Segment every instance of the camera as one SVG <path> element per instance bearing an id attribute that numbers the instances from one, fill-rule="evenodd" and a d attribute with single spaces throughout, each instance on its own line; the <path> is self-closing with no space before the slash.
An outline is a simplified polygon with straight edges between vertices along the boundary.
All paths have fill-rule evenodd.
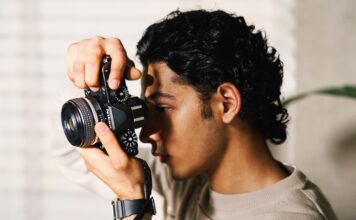
<path id="1" fill-rule="evenodd" d="M 95 92 L 89 89 L 84 90 L 85 97 L 72 99 L 66 102 L 62 107 L 61 116 L 62 126 L 66 137 L 73 146 L 80 147 L 91 145 L 95 146 L 106 152 L 95 133 L 94 127 L 97 122 L 105 122 L 114 133 L 125 152 L 130 156 L 135 156 L 138 152 L 137 135 L 136 137 L 135 129 L 143 126 L 147 112 L 147 108 L 144 101 L 138 98 L 129 94 L 125 81 L 123 80 L 117 90 L 111 90 L 108 86 L 108 79 L 110 71 L 111 59 L 110 55 L 103 55 L 99 76 L 99 90 Z"/>

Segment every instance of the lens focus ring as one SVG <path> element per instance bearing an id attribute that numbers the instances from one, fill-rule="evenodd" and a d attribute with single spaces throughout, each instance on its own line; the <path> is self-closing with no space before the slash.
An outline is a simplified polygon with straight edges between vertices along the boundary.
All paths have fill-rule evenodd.
<path id="1" fill-rule="evenodd" d="M 69 101 L 73 103 L 73 104 L 77 106 L 81 116 L 84 130 L 84 136 L 82 141 L 80 145 L 80 147 L 94 144 L 96 141 L 96 135 L 94 129 L 94 128 L 96 121 L 95 119 L 96 113 L 91 106 L 92 105 L 89 100 L 88 100 L 84 98 L 76 98 Z"/>

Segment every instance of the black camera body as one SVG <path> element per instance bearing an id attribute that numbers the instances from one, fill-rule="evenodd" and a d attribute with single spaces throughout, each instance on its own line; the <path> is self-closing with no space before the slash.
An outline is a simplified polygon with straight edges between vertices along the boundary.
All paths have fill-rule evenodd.
<path id="1" fill-rule="evenodd" d="M 121 146 L 129 156 L 135 156 L 138 152 L 137 135 L 136 137 L 135 129 L 143 126 L 147 112 L 147 108 L 144 101 L 134 96 L 129 95 L 124 79 L 117 90 L 111 90 L 108 86 L 107 80 L 110 72 L 111 60 L 110 56 L 105 55 L 102 60 L 99 78 L 99 90 L 95 92 L 89 89 L 84 90 L 85 97 L 72 99 L 68 101 L 63 105 L 61 115 L 62 125 L 66 136 L 68 140 L 73 146 L 80 147 L 93 145 L 106 152 L 95 133 L 94 127 L 97 122 L 105 122 L 115 134 Z"/>

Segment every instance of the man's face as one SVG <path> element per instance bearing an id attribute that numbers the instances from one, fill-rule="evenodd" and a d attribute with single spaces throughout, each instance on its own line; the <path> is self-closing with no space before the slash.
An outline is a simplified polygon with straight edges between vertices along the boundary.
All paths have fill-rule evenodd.
<path id="1" fill-rule="evenodd" d="M 220 157 L 224 148 L 225 134 L 223 124 L 215 117 L 204 119 L 202 116 L 202 105 L 197 92 L 192 86 L 180 83 L 178 76 L 164 62 L 157 62 L 148 65 L 143 77 L 143 94 L 148 106 L 149 114 L 140 135 L 141 141 L 152 144 L 152 151 L 155 156 L 159 156 L 162 162 L 167 164 L 171 171 L 173 177 L 177 179 L 184 179 L 216 169 Z M 212 108 L 213 113 L 214 115 L 214 108 Z"/>

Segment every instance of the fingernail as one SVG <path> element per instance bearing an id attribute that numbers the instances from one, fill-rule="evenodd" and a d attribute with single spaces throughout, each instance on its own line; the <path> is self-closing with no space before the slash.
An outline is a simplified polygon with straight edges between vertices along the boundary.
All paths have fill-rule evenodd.
<path id="1" fill-rule="evenodd" d="M 100 91 L 99 90 L 99 88 L 97 87 L 90 87 L 90 90 L 94 92 Z"/>
<path id="2" fill-rule="evenodd" d="M 112 79 L 112 81 L 111 79 L 109 83 L 111 88 L 114 89 L 118 88 L 119 86 L 119 81 L 116 79 Z"/>
<path id="3" fill-rule="evenodd" d="M 98 135 L 102 135 L 106 134 L 109 130 L 109 129 L 106 125 L 105 123 L 99 123 L 95 126 L 95 130 Z"/>

